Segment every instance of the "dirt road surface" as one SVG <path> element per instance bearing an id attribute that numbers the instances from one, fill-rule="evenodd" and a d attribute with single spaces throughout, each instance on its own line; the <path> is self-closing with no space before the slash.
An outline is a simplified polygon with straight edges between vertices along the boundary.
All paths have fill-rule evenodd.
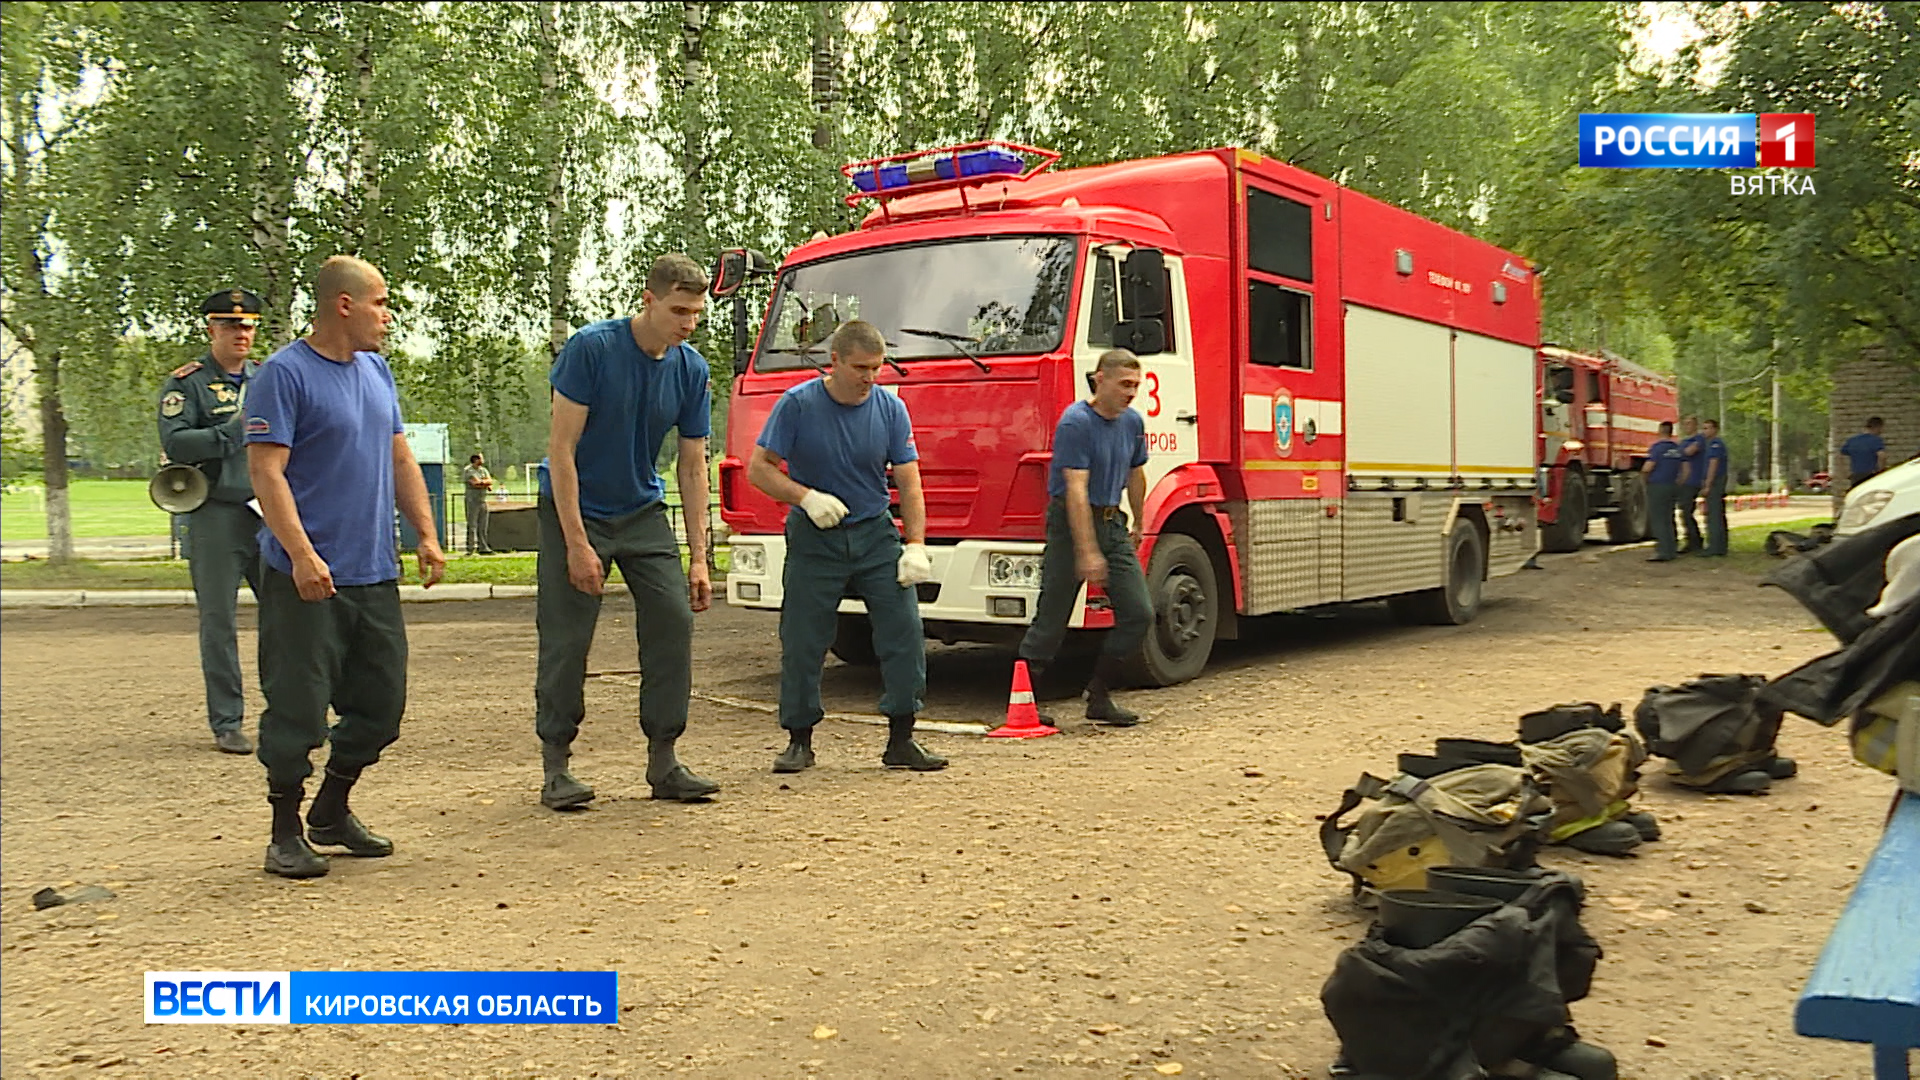
<path id="1" fill-rule="evenodd" d="M 1511 737 L 1518 713 L 1565 700 L 1636 701 L 1646 686 L 1709 671 L 1780 672 L 1832 645 L 1791 599 L 1733 570 L 1647 566 L 1636 552 L 1586 553 L 1492 584 L 1482 618 L 1466 628 L 1399 628 L 1378 605 L 1259 621 L 1193 684 L 1126 696 L 1152 723 L 1119 733 L 1071 722 L 1065 735 L 1034 742 L 926 735 L 954 767 L 928 776 L 882 771 L 879 728 L 829 721 L 818 738 L 820 767 L 794 778 L 767 771 L 782 740 L 769 715 L 699 699 L 682 756 L 725 788 L 709 806 L 649 802 L 632 685 L 595 679 L 575 765 L 601 795 L 589 812 L 561 815 L 541 809 L 530 713 L 535 634 L 530 600 L 411 605 L 412 701 L 402 738 L 354 794 L 357 812 L 400 848 L 387 860 L 336 860 L 329 878 L 296 884 L 260 872 L 268 815 L 258 763 L 213 752 L 202 718 L 189 610 L 8 611 L 4 619 L 0 895 L 0 1069 L 6 1076 L 299 1077 L 1156 1077 L 1321 1077 L 1337 1046 L 1317 1000 L 1334 958 L 1366 925 L 1317 847 L 1316 822 L 1363 769 L 1390 775 L 1396 751 L 1425 749 L 1435 736 Z M 1603 859 L 1550 848 L 1543 861 L 1586 877 L 1588 925 L 1606 948 L 1592 997 L 1574 1007 L 1577 1025 L 1639 1080 L 1812 1080 L 1869 1076 L 1867 1049 L 1792 1036 L 1792 1004 L 1881 826 L 1891 782 L 1850 762 L 1841 734 L 1790 717 L 1781 742 L 1803 771 L 1762 798 L 1694 797 L 1649 776 L 1644 799 L 1668 831 L 1639 858 Z M 617 1027 L 144 1027 L 141 974 L 149 970 L 618 969 Z M 698 621 L 696 692 L 768 703 L 776 696 L 775 617 L 719 609 Z M 930 647 L 927 718 L 993 722 L 1004 712 L 1008 654 L 980 647 Z M 633 668 L 630 607 L 615 599 L 602 619 L 594 667 Z M 872 673 L 831 664 L 828 708 L 870 712 L 878 689 Z M 72 882 L 108 884 L 117 900 L 34 911 L 33 891 Z"/>

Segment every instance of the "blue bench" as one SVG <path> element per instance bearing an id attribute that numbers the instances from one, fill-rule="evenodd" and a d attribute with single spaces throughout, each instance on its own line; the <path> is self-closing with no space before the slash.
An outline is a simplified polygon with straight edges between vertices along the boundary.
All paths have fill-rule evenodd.
<path id="1" fill-rule="evenodd" d="M 1868 1043 L 1874 1047 L 1875 1080 L 1909 1080 L 1908 1048 L 1920 1048 L 1920 797 L 1909 793 L 1901 799 L 1870 862 L 1866 865 L 1801 995 L 1795 1014 L 1795 1030 L 1799 1035 Z"/>

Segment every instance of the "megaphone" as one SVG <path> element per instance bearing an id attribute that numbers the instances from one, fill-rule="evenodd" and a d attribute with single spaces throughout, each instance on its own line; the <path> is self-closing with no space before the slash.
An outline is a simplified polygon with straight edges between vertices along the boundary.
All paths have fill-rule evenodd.
<path id="1" fill-rule="evenodd" d="M 190 513 L 205 504 L 210 492 L 210 485 L 204 473 L 193 465 L 171 464 L 159 470 L 149 483 L 149 497 L 158 508 L 169 513 Z"/>

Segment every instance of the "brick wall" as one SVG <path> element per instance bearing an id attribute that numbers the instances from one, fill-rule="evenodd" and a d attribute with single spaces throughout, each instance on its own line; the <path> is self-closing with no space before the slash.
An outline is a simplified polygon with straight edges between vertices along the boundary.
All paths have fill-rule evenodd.
<path id="1" fill-rule="evenodd" d="M 1920 369 L 1885 358 L 1883 350 L 1865 350 L 1860 358 L 1841 364 L 1834 372 L 1833 389 L 1829 404 L 1829 472 L 1834 477 L 1836 494 L 1843 494 L 1849 469 L 1838 448 L 1851 435 L 1862 430 L 1867 417 L 1880 416 L 1886 424 L 1883 433 L 1889 466 L 1920 454 Z"/>

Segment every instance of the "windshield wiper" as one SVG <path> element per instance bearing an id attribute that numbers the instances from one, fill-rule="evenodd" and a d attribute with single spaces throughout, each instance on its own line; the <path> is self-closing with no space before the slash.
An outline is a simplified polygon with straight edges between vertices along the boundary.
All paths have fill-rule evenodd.
<path id="1" fill-rule="evenodd" d="M 943 341 L 953 345 L 956 350 L 975 365 L 984 373 L 991 373 L 991 368 L 979 356 L 967 347 L 968 344 L 979 344 L 981 339 L 942 331 L 901 327 L 900 332 Z"/>

